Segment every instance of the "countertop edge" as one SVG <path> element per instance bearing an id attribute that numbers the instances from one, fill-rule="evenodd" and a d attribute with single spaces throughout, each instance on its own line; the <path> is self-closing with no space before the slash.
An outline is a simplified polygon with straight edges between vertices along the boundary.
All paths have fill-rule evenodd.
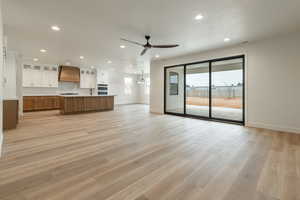
<path id="1" fill-rule="evenodd" d="M 55 96 L 62 97 L 105 97 L 114 96 L 118 96 L 116 95 L 62 95 L 56 94 L 58 95 L 23 95 L 23 97 L 51 97 Z"/>
<path id="2" fill-rule="evenodd" d="M 73 97 L 107 97 L 118 96 L 116 95 L 91 95 L 93 96 L 89 95 L 57 95 L 60 97 L 66 97 L 64 98 Z"/>

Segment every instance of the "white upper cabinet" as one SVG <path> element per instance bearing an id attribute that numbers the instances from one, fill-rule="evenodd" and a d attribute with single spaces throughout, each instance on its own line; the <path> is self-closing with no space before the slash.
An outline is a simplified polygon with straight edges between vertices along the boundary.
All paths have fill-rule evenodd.
<path id="1" fill-rule="evenodd" d="M 52 65 L 36 65 L 24 64 L 23 67 L 23 87 L 38 87 L 57 88 L 58 86 L 58 66 Z M 88 89 L 92 88 L 96 88 L 97 82 L 97 75 L 96 70 L 86 69 L 81 69 L 80 72 L 80 88 L 84 88 Z"/>
<path id="2" fill-rule="evenodd" d="M 30 65 L 23 65 L 23 87 L 33 87 L 33 83 L 32 79 L 33 73 L 32 74 L 33 70 L 33 67 Z"/>
<path id="3" fill-rule="evenodd" d="M 32 76 L 32 82 L 34 87 L 43 87 L 43 81 L 42 83 L 43 79 L 42 74 L 43 72 L 42 67 L 38 65 L 34 65 L 33 67 Z"/>
<path id="4" fill-rule="evenodd" d="M 42 83 L 43 87 L 58 87 L 58 67 L 56 66 L 44 66 L 42 74 L 43 74 L 43 79 L 41 83 Z"/>
<path id="5" fill-rule="evenodd" d="M 23 67 L 23 87 L 48 87 L 53 88 L 58 87 L 58 68 L 57 66 L 39 65 L 30 65 L 24 64 Z"/>
<path id="6" fill-rule="evenodd" d="M 96 72 L 93 70 L 85 69 L 81 69 L 80 78 L 80 88 L 88 88 L 88 89 L 92 88 L 96 88 Z"/>

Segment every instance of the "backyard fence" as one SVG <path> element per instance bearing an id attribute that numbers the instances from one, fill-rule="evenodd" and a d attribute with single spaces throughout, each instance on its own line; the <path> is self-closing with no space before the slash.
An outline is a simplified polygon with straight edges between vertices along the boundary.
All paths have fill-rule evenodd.
<path id="1" fill-rule="evenodd" d="M 213 86 L 212 89 L 212 97 L 217 98 L 241 98 L 243 95 L 243 87 L 241 86 Z M 209 87 L 187 87 L 186 93 L 187 91 L 187 97 L 209 97 Z"/>

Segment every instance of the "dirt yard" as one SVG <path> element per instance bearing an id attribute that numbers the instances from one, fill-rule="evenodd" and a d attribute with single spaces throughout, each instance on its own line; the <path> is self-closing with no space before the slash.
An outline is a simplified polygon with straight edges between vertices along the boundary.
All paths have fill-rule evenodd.
<path id="1" fill-rule="evenodd" d="M 213 98 L 212 101 L 212 106 L 217 107 L 221 107 L 234 108 L 241 109 L 242 107 L 242 99 L 240 98 Z M 209 105 L 209 100 L 208 98 L 194 97 L 187 97 L 187 104 L 190 105 L 207 106 Z"/>

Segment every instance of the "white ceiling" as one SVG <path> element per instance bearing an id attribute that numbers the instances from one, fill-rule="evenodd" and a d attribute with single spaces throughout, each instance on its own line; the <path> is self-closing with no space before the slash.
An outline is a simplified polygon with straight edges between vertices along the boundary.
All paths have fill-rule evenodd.
<path id="1" fill-rule="evenodd" d="M 30 59 L 37 57 L 44 63 L 65 63 L 69 61 L 74 65 L 111 67 L 128 72 L 133 72 L 144 66 L 148 59 L 152 59 L 155 54 L 159 54 L 162 58 L 232 45 L 246 41 L 250 41 L 300 29 L 300 0 L 294 0 L 3 0 L 5 33 L 8 37 L 8 43 L 9 49 L 22 53 L 25 58 Z M 126 38 L 144 43 L 144 34 L 151 34 L 153 44 L 160 44 L 179 43 L 180 47 L 173 49 L 153 49 L 144 57 L 138 56 L 142 49 L 140 47 L 125 43 L 120 41 L 120 37 Z M 50 27 L 55 24 L 62 28 L 60 32 L 53 32 Z M 203 20 L 197 21 L 193 18 L 200 13 L 204 16 Z M 232 39 L 228 44 L 223 41 L 226 36 Z M 48 49 L 47 53 L 43 54 L 38 51 L 42 49 Z M 82 64 L 79 58 L 81 55 L 85 57 Z M 119 48 L 121 44 L 127 45 L 125 49 Z M 107 64 L 108 60 L 112 60 L 112 64 Z"/>

